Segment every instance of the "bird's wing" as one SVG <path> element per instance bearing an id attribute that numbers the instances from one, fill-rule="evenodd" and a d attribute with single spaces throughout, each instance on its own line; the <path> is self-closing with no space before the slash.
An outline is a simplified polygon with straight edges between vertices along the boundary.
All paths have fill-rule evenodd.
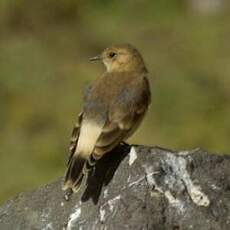
<path id="1" fill-rule="evenodd" d="M 134 131 L 136 130 L 143 118 L 150 102 L 150 93 L 149 84 L 147 78 L 144 77 L 135 81 L 131 82 L 127 89 L 123 93 L 125 95 L 120 95 L 118 99 L 112 105 L 109 110 L 108 119 L 96 144 L 93 154 L 94 158 L 97 159 L 101 158 L 105 153 L 111 151 L 115 147 L 122 141 L 126 139 L 133 134 Z"/>
<path id="2" fill-rule="evenodd" d="M 81 113 L 79 113 L 77 121 L 72 131 L 69 147 L 69 156 L 67 165 L 69 165 L 70 161 L 72 157 L 75 152 L 76 149 L 79 136 L 81 123 L 82 123 L 83 113 L 82 111 Z"/>

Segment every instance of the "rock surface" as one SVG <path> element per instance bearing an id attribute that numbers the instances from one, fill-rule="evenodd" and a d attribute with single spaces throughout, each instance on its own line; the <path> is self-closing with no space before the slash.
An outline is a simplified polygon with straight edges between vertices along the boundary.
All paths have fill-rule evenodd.
<path id="1" fill-rule="evenodd" d="M 138 146 L 132 147 L 122 146 L 99 161 L 78 194 L 73 194 L 68 202 L 63 198 L 64 194 L 61 188 L 63 182 L 62 178 L 33 192 L 22 193 L 8 201 L 0 207 L 0 230 L 68 230 L 75 229 L 88 230 L 105 229 L 109 230 L 120 229 L 184 230 L 188 229 L 201 230 L 230 230 L 230 157 L 210 154 L 200 149 L 189 151 L 174 152 L 156 147 L 148 147 Z"/>

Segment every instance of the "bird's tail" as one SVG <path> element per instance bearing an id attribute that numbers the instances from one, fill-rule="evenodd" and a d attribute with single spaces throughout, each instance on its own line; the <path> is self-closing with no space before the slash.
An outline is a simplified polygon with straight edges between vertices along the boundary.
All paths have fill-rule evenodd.
<path id="1" fill-rule="evenodd" d="M 75 155 L 72 156 L 69 162 L 67 170 L 65 177 L 64 185 L 63 190 L 68 190 L 66 189 L 70 188 L 75 192 L 77 192 L 80 188 L 81 183 L 83 179 L 85 172 L 84 168 L 87 161 L 84 157 L 79 154 L 77 156 Z"/>
<path id="2" fill-rule="evenodd" d="M 63 185 L 63 190 L 67 190 L 67 189 L 71 188 L 73 192 L 78 192 L 80 188 L 84 175 L 85 175 L 89 172 L 88 171 L 92 169 L 96 162 L 96 161 L 92 156 L 92 155 L 87 159 L 82 156 L 79 153 L 77 156 L 75 155 L 72 156 L 69 162 L 67 171 L 65 176 L 64 187 Z"/>
<path id="3" fill-rule="evenodd" d="M 94 159 L 91 156 L 96 144 L 97 140 L 100 135 L 102 131 L 102 127 L 104 126 L 104 122 L 97 124 L 94 122 L 86 120 L 83 120 L 82 124 L 81 125 L 81 130 L 79 138 L 77 144 L 76 149 L 74 149 L 72 153 L 71 153 L 65 178 L 63 190 L 73 189 L 72 190 L 73 192 L 77 192 L 80 188 L 80 186 L 84 176 L 95 163 Z"/>

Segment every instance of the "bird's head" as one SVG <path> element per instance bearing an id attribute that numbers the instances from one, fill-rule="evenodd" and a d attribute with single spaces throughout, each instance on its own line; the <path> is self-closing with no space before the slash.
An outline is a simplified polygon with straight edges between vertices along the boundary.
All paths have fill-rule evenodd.
<path id="1" fill-rule="evenodd" d="M 95 57 L 89 59 L 92 61 L 99 60 L 101 60 L 105 66 L 107 71 L 110 72 L 134 71 L 141 71 L 141 72 L 145 71 L 147 72 L 143 59 L 138 50 L 131 45 L 127 44 L 122 44 L 118 45 L 114 45 L 105 49 L 101 54 Z"/>

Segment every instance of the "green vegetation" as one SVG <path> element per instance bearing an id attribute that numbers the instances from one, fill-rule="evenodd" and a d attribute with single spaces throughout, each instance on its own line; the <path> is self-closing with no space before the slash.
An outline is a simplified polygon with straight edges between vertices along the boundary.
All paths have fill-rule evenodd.
<path id="1" fill-rule="evenodd" d="M 230 14 L 224 13 L 212 16 L 201 16 L 190 11 L 183 0 L 134 1 L 106 0 L 89 1 L 59 0 L 36 1 L 22 0 L 1 0 L 0 5 L 0 120 L 0 176 L 1 180 L 0 197 L 0 202 L 20 191 L 31 190 L 64 174 L 68 146 L 71 130 L 81 106 L 81 92 L 85 85 L 100 75 L 103 70 L 102 65 L 89 63 L 88 57 L 97 54 L 105 47 L 113 43 L 128 42 L 138 47 L 145 59 L 149 70 L 152 87 L 152 106 L 143 124 L 137 133 L 130 139 L 130 143 L 154 145 L 177 149 L 187 149 L 199 146 L 212 151 L 225 153 L 229 152 L 229 141 L 230 127 L 229 123 L 230 111 L 230 42 L 230 29 L 229 24 Z"/>

